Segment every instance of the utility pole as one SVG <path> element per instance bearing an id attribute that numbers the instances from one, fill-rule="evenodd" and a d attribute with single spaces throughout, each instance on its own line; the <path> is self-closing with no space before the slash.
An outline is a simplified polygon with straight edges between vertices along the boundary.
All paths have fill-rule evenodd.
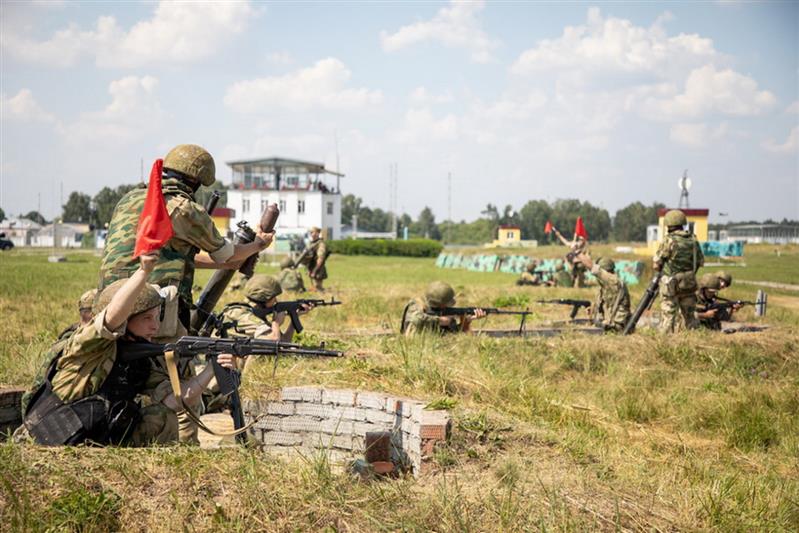
<path id="1" fill-rule="evenodd" d="M 336 180 L 337 184 L 336 189 L 336 193 L 340 195 L 340 178 L 339 155 L 339 148 L 338 141 L 337 130 L 334 130 L 334 138 L 336 158 L 336 175 L 337 173 Z"/>
<path id="2" fill-rule="evenodd" d="M 447 234 L 447 239 L 450 244 L 452 240 L 452 228 L 453 224 L 452 215 L 452 177 L 451 172 L 448 172 L 448 220 L 449 222 Z"/>

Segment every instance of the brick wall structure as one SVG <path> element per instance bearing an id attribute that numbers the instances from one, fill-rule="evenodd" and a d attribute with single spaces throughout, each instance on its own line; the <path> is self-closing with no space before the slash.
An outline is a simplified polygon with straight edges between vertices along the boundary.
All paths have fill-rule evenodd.
<path id="1" fill-rule="evenodd" d="M 418 476 L 426 471 L 437 443 L 446 441 L 451 430 L 451 420 L 446 410 L 424 410 L 425 402 L 382 393 L 344 389 L 332 389 L 314 386 L 284 387 L 278 400 L 243 399 L 246 422 L 255 421 L 252 431 L 257 439 L 262 442 L 266 451 L 279 454 L 313 453 L 323 450 L 336 462 L 363 457 L 366 432 L 391 432 L 391 449 L 392 461 L 401 468 Z"/>

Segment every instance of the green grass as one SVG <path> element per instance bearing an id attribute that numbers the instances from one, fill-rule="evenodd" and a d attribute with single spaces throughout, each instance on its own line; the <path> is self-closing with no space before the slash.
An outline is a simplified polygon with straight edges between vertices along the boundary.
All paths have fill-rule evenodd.
<path id="1" fill-rule="evenodd" d="M 271 364 L 256 365 L 244 384 L 244 394 L 264 397 L 284 385 L 315 384 L 376 390 L 416 397 L 453 411 L 454 429 L 451 441 L 434 452 L 432 475 L 374 483 L 358 482 L 317 456 L 285 462 L 245 449 L 199 450 L 186 447 L 151 449 L 48 449 L 7 443 L 0 446 L 0 524 L 19 531 L 84 531 L 192 529 L 200 531 L 302 530 L 357 531 L 434 531 L 647 529 L 733 531 L 795 531 L 799 526 L 799 401 L 799 297 L 788 291 L 770 291 L 769 331 L 731 335 L 700 331 L 665 338 L 646 330 L 634 336 L 505 339 L 372 336 L 368 333 L 396 330 L 403 305 L 436 278 L 454 284 L 461 305 L 514 304 L 536 311 L 533 321 L 567 318 L 568 308 L 527 303 L 540 298 L 593 298 L 593 290 L 515 287 L 513 275 L 436 269 L 431 259 L 332 256 L 328 287 L 345 305 L 316 310 L 304 320 L 308 343 L 324 339 L 348 353 L 339 360 L 281 360 L 273 378 Z M 75 318 L 77 296 L 96 283 L 99 260 L 90 253 L 69 254 L 67 264 L 48 264 L 45 253 L 0 253 L 0 312 L 6 321 L 0 332 L 0 384 L 25 387 L 41 364 L 41 355 L 55 335 Z M 769 280 L 770 249 L 750 247 L 745 260 L 758 280 Z M 737 298 L 752 298 L 754 287 L 734 284 L 730 291 Z M 514 318 L 489 317 L 487 327 L 513 327 Z M 796 266 L 777 275 L 781 280 L 796 279 Z M 743 309 L 739 318 L 754 321 L 752 309 Z M 633 287 L 633 300 L 637 302 L 643 287 Z M 784 246 L 781 260 L 797 250 Z M 202 284 L 211 272 L 200 272 L 197 284 Z M 259 271 L 273 273 L 277 268 L 260 265 Z M 241 296 L 228 293 L 225 302 Z"/>

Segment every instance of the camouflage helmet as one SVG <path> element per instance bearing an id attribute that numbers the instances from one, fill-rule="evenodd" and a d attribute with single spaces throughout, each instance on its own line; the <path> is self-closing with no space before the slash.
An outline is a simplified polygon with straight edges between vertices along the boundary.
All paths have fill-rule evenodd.
<path id="1" fill-rule="evenodd" d="M 244 288 L 245 296 L 252 301 L 260 303 L 264 303 L 282 293 L 282 289 L 276 278 L 258 273 L 248 280 Z"/>
<path id="2" fill-rule="evenodd" d="M 317 226 L 313 226 L 308 229 L 309 233 L 315 233 L 313 232 L 320 233 L 321 233 L 321 228 L 320 228 Z"/>
<path id="3" fill-rule="evenodd" d="M 674 209 L 667 212 L 664 217 L 664 222 L 665 226 L 669 227 L 674 226 L 684 226 L 687 222 L 686 216 L 683 212 L 679 210 Z"/>
<path id="4" fill-rule="evenodd" d="M 439 307 L 450 306 L 455 303 L 455 293 L 453 288 L 449 284 L 439 281 L 435 281 L 428 286 L 425 293 L 425 300 L 428 306 L 433 307 Z"/>
<path id="5" fill-rule="evenodd" d="M 722 282 L 724 287 L 730 287 L 732 284 L 732 275 L 725 271 L 717 271 L 716 274 L 717 278 Z"/>
<path id="6" fill-rule="evenodd" d="M 706 273 L 700 278 L 699 283 L 699 287 L 703 289 L 707 289 L 719 291 L 721 287 L 719 277 L 714 273 Z"/>
<path id="7" fill-rule="evenodd" d="M 215 164 L 213 158 L 209 152 L 200 146 L 191 144 L 184 144 L 174 147 L 165 157 L 163 163 L 163 168 L 178 172 L 198 181 L 205 186 L 209 186 L 213 184 L 215 180 Z"/>
<path id="8" fill-rule="evenodd" d="M 615 271 L 615 262 L 610 258 L 603 258 L 605 257 L 599 259 L 598 264 L 599 268 L 606 271 L 611 273 Z"/>
<path id="9" fill-rule="evenodd" d="M 92 309 L 98 291 L 96 288 L 87 291 L 82 294 L 78 302 L 78 310 L 80 311 L 86 309 Z"/>
<path id="10" fill-rule="evenodd" d="M 280 266 L 282 269 L 291 268 L 293 267 L 294 263 L 291 257 L 287 256 L 280 262 Z"/>
<path id="11" fill-rule="evenodd" d="M 164 302 L 157 285 L 146 284 L 139 293 L 136 299 L 129 317 L 133 316 L 140 313 L 161 305 Z M 95 315 L 99 313 L 108 306 L 113 297 L 128 280 L 126 279 L 121 279 L 112 283 L 102 290 L 95 300 L 92 310 Z"/>

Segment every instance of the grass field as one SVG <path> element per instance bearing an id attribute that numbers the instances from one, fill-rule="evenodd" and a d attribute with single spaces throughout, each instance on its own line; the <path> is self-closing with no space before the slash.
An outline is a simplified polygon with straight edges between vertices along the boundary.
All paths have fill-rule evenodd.
<path id="1" fill-rule="evenodd" d="M 455 422 L 451 442 L 436 452 L 434 473 L 418 478 L 361 484 L 316 456 L 285 462 L 245 449 L 200 450 L 186 446 L 156 449 L 45 449 L 28 445 L 0 444 L 0 529 L 27 531 L 250 531 L 255 530 L 406 531 L 652 530 L 797 531 L 799 523 L 799 292 L 769 289 L 768 331 L 729 335 L 700 331 L 667 338 L 646 330 L 633 336 L 491 339 L 479 337 L 405 338 L 368 333 L 396 330 L 403 305 L 436 278 L 455 285 L 460 305 L 486 305 L 513 298 L 537 311 L 533 321 L 566 318 L 567 308 L 533 304 L 534 299 L 564 297 L 593 299 L 594 289 L 550 289 L 513 286 L 514 275 L 436 269 L 432 259 L 331 257 L 329 290 L 346 305 L 314 311 L 305 321 L 310 343 L 322 337 L 347 350 L 347 357 L 336 361 L 281 361 L 274 379 L 270 367 L 246 377 L 245 392 L 251 396 L 269 395 L 283 385 L 319 384 L 385 391 L 451 405 Z M 47 264 L 47 253 L 0 253 L 0 385 L 27 386 L 41 363 L 41 355 L 58 332 L 74 320 L 78 295 L 96 284 L 99 259 L 90 253 L 68 253 L 68 263 Z M 799 283 L 799 247 L 747 247 L 746 266 L 729 268 L 737 279 Z M 733 283 L 729 298 L 753 299 L 756 287 Z M 489 318 L 486 327 L 511 327 L 514 321 Z M 743 308 L 739 320 L 755 321 L 751 309 Z M 594 256 L 610 253 L 608 247 L 595 247 Z M 554 254 L 560 249 L 547 247 L 535 254 Z M 643 289 L 639 284 L 632 291 L 635 302 Z M 275 267 L 259 266 L 260 272 L 276 272 Z M 207 280 L 208 272 L 199 273 L 198 285 Z"/>

